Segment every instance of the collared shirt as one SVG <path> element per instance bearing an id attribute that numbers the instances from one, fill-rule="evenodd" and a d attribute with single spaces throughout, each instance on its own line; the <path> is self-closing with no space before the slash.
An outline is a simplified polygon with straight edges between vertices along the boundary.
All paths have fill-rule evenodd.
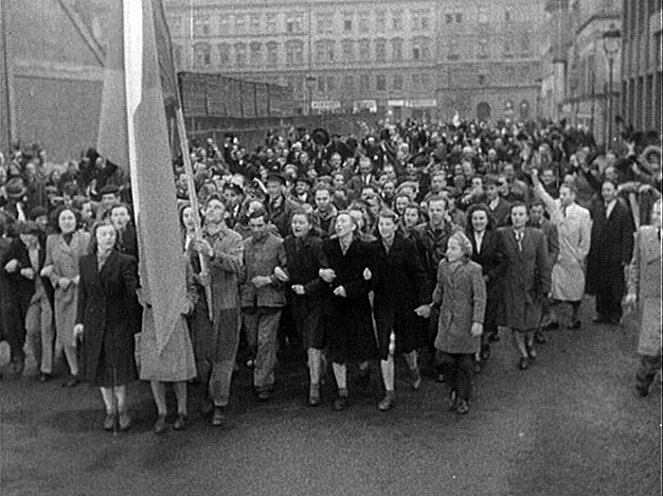
<path id="1" fill-rule="evenodd" d="M 616 199 L 605 204 L 606 208 L 606 218 L 607 220 L 610 216 L 616 204 L 617 200 Z"/>
<path id="2" fill-rule="evenodd" d="M 522 243 L 524 236 L 524 230 L 514 230 L 516 240 L 520 251 L 522 251 L 523 248 Z"/>
<path id="3" fill-rule="evenodd" d="M 476 245 L 477 253 L 481 253 L 482 243 L 485 235 L 485 231 L 479 232 L 474 231 L 474 237 Z"/>
<path id="4" fill-rule="evenodd" d="M 498 207 L 500 199 L 501 198 L 497 197 L 489 203 L 489 207 L 491 210 L 495 210 Z"/>

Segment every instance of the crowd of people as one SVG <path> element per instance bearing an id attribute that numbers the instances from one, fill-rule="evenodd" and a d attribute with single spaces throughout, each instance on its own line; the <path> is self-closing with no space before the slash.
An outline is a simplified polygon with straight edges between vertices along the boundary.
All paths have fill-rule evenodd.
<path id="1" fill-rule="evenodd" d="M 131 424 L 125 386 L 138 378 L 150 382 L 158 413 L 155 433 L 166 431 L 165 385 L 173 382 L 177 400 L 176 431 L 188 426 L 187 384 L 198 380 L 204 389 L 203 412 L 215 427 L 225 424 L 234 370 L 245 364 L 252 368 L 252 385 L 259 401 L 268 401 L 274 392 L 279 351 L 287 346 L 306 350 L 309 382 L 308 403 L 315 407 L 323 401 L 320 384 L 330 368 L 337 388 L 332 407 L 340 412 L 370 384 L 371 363 L 378 363 L 385 393 L 378 410 L 387 411 L 395 406 L 395 357 L 403 355 L 415 391 L 426 375 L 448 385 L 449 410 L 463 415 L 469 411 L 473 379 L 491 358 L 491 344 L 510 332 L 514 343 L 514 365 L 525 371 L 536 361 L 538 345 L 546 342 L 546 331 L 562 327 L 579 331 L 583 326 L 579 310 L 586 293 L 595 297 L 595 323 L 619 326 L 624 308 L 639 307 L 642 321 L 639 350 L 643 357 L 636 376 L 637 390 L 644 397 L 661 365 L 661 153 L 657 134 L 624 132 L 608 151 L 599 151 L 590 134 L 565 123 L 405 122 L 362 123 L 360 134 L 331 135 L 324 129 L 269 132 L 262 146 L 248 151 L 229 133 L 220 144 L 211 139 L 189 145 L 194 177 L 191 184 L 180 157 L 172 163 L 182 231 L 182 264 L 186 265 L 187 301 L 164 349 L 158 352 L 148 288 L 142 287 L 137 273 L 138 243 L 132 217 L 130 183 L 125 171 L 90 149 L 76 161 L 52 165 L 38 144 L 23 148 L 19 142 L 0 160 L 0 333 L 0 359 L 9 362 L 4 376 L 34 375 L 42 382 L 52 381 L 62 355 L 70 372 L 63 386 L 74 387 L 84 380 L 100 388 L 106 409 L 105 428 L 127 430 Z M 194 192 L 201 208 L 195 213 L 189 198 Z M 202 231 L 195 228 L 198 215 L 203 219 Z"/>

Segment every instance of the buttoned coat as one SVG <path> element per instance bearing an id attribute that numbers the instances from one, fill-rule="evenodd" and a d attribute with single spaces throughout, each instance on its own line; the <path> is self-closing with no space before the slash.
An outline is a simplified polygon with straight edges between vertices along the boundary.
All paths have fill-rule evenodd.
<path id="1" fill-rule="evenodd" d="M 487 298 L 491 300 L 496 300 L 500 298 L 501 292 L 501 282 L 498 276 L 502 261 L 502 256 L 499 251 L 497 230 L 487 229 L 484 234 L 480 251 L 477 250 L 477 243 L 473 231 L 470 229 L 466 234 L 472 245 L 472 251 L 471 260 L 479 264 L 482 268 L 487 291 Z"/>
<path id="2" fill-rule="evenodd" d="M 595 295 L 602 290 L 608 280 L 612 289 L 612 296 L 615 301 L 619 301 L 623 295 L 625 287 L 623 267 L 629 264 L 632 258 L 634 223 L 629 209 L 618 199 L 611 213 L 610 217 L 606 219 L 606 208 L 603 201 L 595 202 L 590 211 L 592 219 L 591 242 L 590 249 L 587 259 L 587 273 L 586 294 Z"/>
<path id="3" fill-rule="evenodd" d="M 440 264 L 438 269 L 437 282 L 433 295 L 433 306 L 440 306 L 440 313 L 438 323 L 438 332 L 434 344 L 436 349 L 449 353 L 460 353 L 464 354 L 475 353 L 480 344 L 480 337 L 473 337 L 470 332 L 473 323 L 483 324 L 486 305 L 486 289 L 481 266 L 469 260 L 450 263 L 445 259 Z"/>
<path id="4" fill-rule="evenodd" d="M 136 293 L 137 283 L 137 270 L 135 258 L 113 250 L 99 272 L 97 254 L 86 255 L 80 258 L 79 265 L 80 280 L 78 288 L 78 298 L 76 323 L 84 326 L 83 339 L 81 349 L 81 367 L 84 380 L 97 386 L 108 387 L 123 385 L 138 378 L 134 356 L 134 324 L 137 307 Z"/>
<path id="5" fill-rule="evenodd" d="M 628 287 L 629 293 L 637 294 L 640 325 L 638 352 L 643 355 L 656 356 L 661 354 L 661 343 L 662 337 L 661 316 L 661 239 L 657 228 L 650 226 L 643 226 L 637 231 L 635 241 L 633 256 L 629 269 Z"/>
<path id="6" fill-rule="evenodd" d="M 54 288 L 54 310 L 56 327 L 59 340 L 68 343 L 73 343 L 73 328 L 76 322 L 76 318 L 78 295 L 78 286 L 72 282 L 65 290 L 57 284 L 60 278 L 66 278 L 72 280 L 79 275 L 79 259 L 87 253 L 90 238 L 90 234 L 82 231 L 74 231 L 70 243 L 66 242 L 62 234 L 53 234 L 48 236 L 46 244 L 46 258 L 44 263 L 46 267 L 51 266 L 52 270 L 49 277 Z"/>
<path id="7" fill-rule="evenodd" d="M 241 276 L 240 297 L 242 308 L 253 307 L 264 307 L 279 308 L 285 306 L 285 294 L 283 284 L 274 277 L 274 269 L 278 267 L 285 269 L 287 265 L 285 251 L 282 238 L 268 232 L 263 239 L 257 240 L 253 237 L 244 240 L 244 261 Z M 272 282 L 259 288 L 250 281 L 257 276 L 270 277 Z"/>
<path id="8" fill-rule="evenodd" d="M 519 248 L 513 226 L 498 229 L 499 239 L 499 249 L 503 256 L 503 262 L 500 270 L 502 283 L 502 299 L 499 323 L 520 330 L 531 330 L 537 328 L 541 320 L 542 300 L 550 292 L 551 278 L 551 272 L 545 236 L 541 230 L 529 227 L 525 227 L 522 242 L 522 252 Z"/>
<path id="9" fill-rule="evenodd" d="M 396 353 L 408 353 L 420 346 L 425 345 L 425 322 L 416 315 L 414 311 L 418 306 L 429 303 L 428 277 L 419 258 L 413 241 L 396 234 L 388 254 L 381 239 L 372 243 L 375 271 L 373 278 L 374 300 L 374 316 L 379 340 L 381 357 L 387 358 L 390 332 L 394 331 L 396 339 Z"/>

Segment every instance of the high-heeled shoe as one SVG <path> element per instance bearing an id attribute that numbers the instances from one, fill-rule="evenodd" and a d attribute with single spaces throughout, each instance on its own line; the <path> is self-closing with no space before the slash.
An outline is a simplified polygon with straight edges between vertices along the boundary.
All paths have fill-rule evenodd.
<path id="1" fill-rule="evenodd" d="M 422 381 L 422 377 L 420 371 L 421 370 L 417 367 L 411 370 L 412 374 L 413 380 L 412 386 L 413 390 L 418 391 L 420 388 Z"/>
<path id="2" fill-rule="evenodd" d="M 466 400 L 460 400 L 456 409 L 455 410 L 457 414 L 467 414 L 469 411 L 469 406 Z"/>
<path id="3" fill-rule="evenodd" d="M 166 421 L 166 416 L 164 415 L 159 415 L 157 420 L 155 424 L 154 423 L 153 432 L 156 434 L 161 434 L 165 432 L 166 432 L 167 428 Z"/>
<path id="4" fill-rule="evenodd" d="M 381 411 L 387 411 L 392 409 L 395 405 L 395 396 L 393 391 L 387 391 L 385 396 L 378 405 L 378 409 Z"/>
<path id="5" fill-rule="evenodd" d="M 107 412 L 103 424 L 104 430 L 109 431 L 113 431 L 115 427 L 117 418 L 115 413 L 113 412 Z"/>
<path id="6" fill-rule="evenodd" d="M 125 432 L 129 430 L 131 426 L 131 419 L 127 411 L 121 411 L 119 414 L 118 420 L 119 428 L 120 431 Z"/>
<path id="7" fill-rule="evenodd" d="M 188 419 L 187 415 L 179 412 L 175 422 L 173 426 L 173 429 L 177 431 L 185 430 L 187 428 L 188 424 Z"/>

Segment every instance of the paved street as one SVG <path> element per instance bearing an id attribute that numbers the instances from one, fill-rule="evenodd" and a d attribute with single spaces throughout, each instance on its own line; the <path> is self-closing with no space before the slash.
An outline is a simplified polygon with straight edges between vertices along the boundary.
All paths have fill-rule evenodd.
<path id="1" fill-rule="evenodd" d="M 324 389 L 326 403 L 314 409 L 305 405 L 306 385 L 303 368 L 291 362 L 282 364 L 275 399 L 260 405 L 250 393 L 247 370 L 241 370 L 234 384 L 229 426 L 213 430 L 201 416 L 198 395 L 189 402 L 194 424 L 186 431 L 156 436 L 150 431 L 155 413 L 147 385 L 138 382 L 129 389 L 136 424 L 130 433 L 113 435 L 102 431 L 102 402 L 97 391 L 85 385 L 69 391 L 60 387 L 61 379 L 43 385 L 33 380 L 5 380 L 0 383 L 2 407 L 2 478 L 0 492 L 3 496 L 56 495 L 328 495 L 539 495 L 570 496 L 575 495 L 644 496 L 660 494 L 661 387 L 658 379 L 648 399 L 638 399 L 633 392 L 636 338 L 632 326 L 619 327 L 585 325 L 584 330 L 548 332 L 548 343 L 539 347 L 539 361 L 527 372 L 516 370 L 514 353 L 506 336 L 497 345 L 487 370 L 478 377 L 471 413 L 464 417 L 444 411 L 444 387 L 427 378 L 419 392 L 409 391 L 405 371 L 401 367 L 397 387 L 398 406 L 391 412 L 381 413 L 375 407 L 382 394 L 378 374 L 374 374 L 369 392 L 361 398 L 351 388 L 351 409 L 340 414 L 331 410 L 331 386 Z M 585 305 L 585 322 L 589 321 L 589 305 Z"/>

